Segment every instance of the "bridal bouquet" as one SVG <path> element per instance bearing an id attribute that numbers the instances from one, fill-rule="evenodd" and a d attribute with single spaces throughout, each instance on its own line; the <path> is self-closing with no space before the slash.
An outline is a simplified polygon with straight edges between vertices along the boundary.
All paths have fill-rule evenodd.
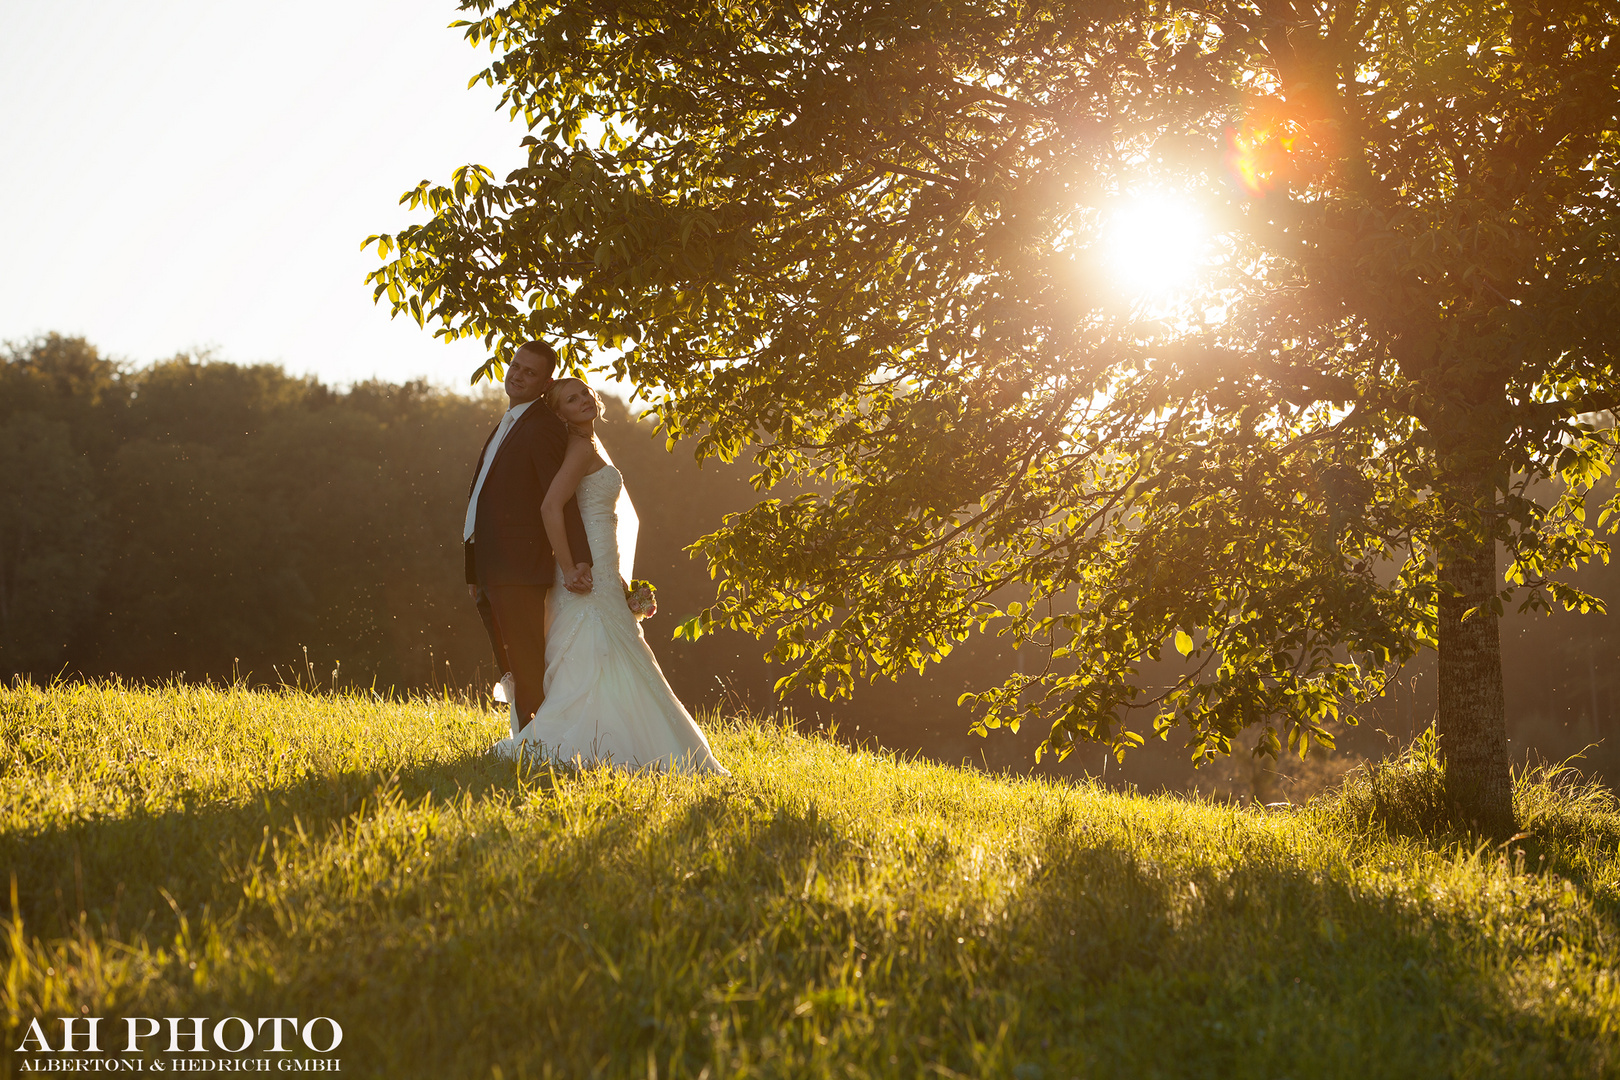
<path id="1" fill-rule="evenodd" d="M 638 619 L 644 619 L 655 614 L 657 609 L 656 590 L 650 581 L 638 579 L 625 586 L 625 596 L 628 607 Z"/>

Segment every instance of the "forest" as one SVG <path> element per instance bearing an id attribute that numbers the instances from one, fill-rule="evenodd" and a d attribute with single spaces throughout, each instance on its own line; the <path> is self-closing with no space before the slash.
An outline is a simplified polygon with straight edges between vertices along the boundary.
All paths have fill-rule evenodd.
<path id="1" fill-rule="evenodd" d="M 0 356 L 0 676 L 34 682 L 115 676 L 138 683 L 168 680 L 372 687 L 379 692 L 486 690 L 494 675 L 486 641 L 462 584 L 459 533 L 471 464 L 506 402 L 492 387 L 465 393 L 416 382 L 364 382 L 340 389 L 268 364 L 245 365 L 186 355 L 143 365 L 113 360 L 84 339 L 54 334 L 7 346 Z M 842 735 L 936 758 L 1027 771 L 1041 733 L 998 730 L 976 738 L 959 693 L 1018 666 L 1021 658 L 1000 639 L 975 636 L 927 673 L 859 687 L 852 701 L 833 704 L 803 695 L 779 703 L 771 691 L 780 670 L 763 661 L 764 645 L 736 633 L 718 633 L 691 644 L 671 639 L 675 626 L 714 597 L 708 570 L 683 549 L 755 500 L 748 462 L 697 464 L 680 444 L 673 450 L 610 389 L 602 439 L 625 475 L 642 524 L 635 573 L 657 584 L 661 611 L 644 628 L 674 688 L 692 708 L 723 704 L 789 708 L 803 726 L 836 725 Z M 1620 693 L 1620 638 L 1609 615 L 1524 615 L 1509 611 L 1502 625 L 1511 750 L 1561 759 L 1588 746 L 1586 766 L 1611 777 L 1620 760 L 1611 741 Z M 1432 653 L 1408 665 L 1399 687 L 1345 732 L 1333 761 L 1264 763 L 1242 754 L 1195 775 L 1172 734 L 1118 763 L 1095 750 L 1042 769 L 1086 771 L 1149 788 L 1167 785 L 1252 797 L 1288 797 L 1364 757 L 1379 757 L 1423 728 L 1435 709 Z M 1601 595 L 1620 598 L 1620 571 L 1608 565 L 1585 571 L 1582 584 Z"/>

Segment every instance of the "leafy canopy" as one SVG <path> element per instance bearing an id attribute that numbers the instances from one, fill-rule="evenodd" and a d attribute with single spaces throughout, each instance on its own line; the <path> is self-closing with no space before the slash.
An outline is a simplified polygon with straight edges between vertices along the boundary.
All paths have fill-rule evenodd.
<path id="1" fill-rule="evenodd" d="M 1185 723 L 1194 756 L 1226 749 L 1245 724 L 1264 724 L 1266 749 L 1323 740 L 1342 703 L 1378 693 L 1387 671 L 1436 639 L 1437 551 L 1468 537 L 1505 540 L 1514 558 L 1503 599 L 1588 608 L 1597 602 L 1551 576 L 1608 550 L 1586 521 L 1585 492 L 1607 471 L 1613 441 L 1588 421 L 1620 395 L 1612 364 L 1620 322 L 1615 236 L 1617 7 L 1603 0 L 1434 4 L 931 0 L 825 3 L 603 0 L 566 4 L 465 0 L 467 38 L 497 55 L 482 77 L 529 126 L 529 164 L 500 182 L 476 165 L 405 195 L 432 218 L 376 244 L 378 295 L 449 338 L 480 335 L 496 353 L 475 382 L 535 335 L 565 342 L 570 363 L 588 365 L 592 346 L 620 350 L 610 369 L 643 389 L 672 441 L 689 437 L 699 457 L 753 454 L 763 492 L 787 483 L 806 493 L 764 500 L 697 544 L 719 579 L 717 601 L 685 633 L 726 626 L 770 636 L 788 686 L 846 695 L 858 681 L 935 662 L 974 629 L 995 629 L 1041 651 L 1043 664 L 974 696 L 985 726 L 1040 717 L 1059 756 L 1085 738 L 1125 750 L 1148 719 L 1161 733 Z M 1192 206 L 1209 231 L 1192 281 L 1172 291 L 1122 289 L 1106 232 L 1129 203 Z M 1143 667 L 1171 646 L 1186 658 L 1154 687 Z"/>

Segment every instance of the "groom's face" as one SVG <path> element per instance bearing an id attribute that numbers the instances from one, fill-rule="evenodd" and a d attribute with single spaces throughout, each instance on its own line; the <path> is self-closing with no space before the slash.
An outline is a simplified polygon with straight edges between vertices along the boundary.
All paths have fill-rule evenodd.
<path id="1" fill-rule="evenodd" d="M 542 395 L 550 381 L 549 370 L 542 359 L 529 350 L 519 350 L 506 370 L 504 384 L 511 405 L 516 406 L 536 399 Z"/>

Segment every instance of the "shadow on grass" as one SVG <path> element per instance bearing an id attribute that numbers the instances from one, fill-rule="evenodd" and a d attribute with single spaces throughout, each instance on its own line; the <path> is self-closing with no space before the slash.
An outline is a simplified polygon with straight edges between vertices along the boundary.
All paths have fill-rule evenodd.
<path id="1" fill-rule="evenodd" d="M 548 784 L 546 773 L 532 770 L 521 780 L 512 767 L 479 755 L 454 761 L 394 770 L 357 770 L 308 774 L 296 782 L 253 789 L 249 799 L 229 805 L 185 791 L 174 808 L 154 812 L 140 807 L 122 816 L 93 818 L 58 827 L 0 834 L 0 862 L 17 880 L 18 912 L 34 934 L 69 933 L 81 913 L 113 937 L 141 934 L 167 938 L 179 928 L 175 907 L 185 910 L 230 910 L 241 897 L 231 863 L 254 858 L 260 849 L 301 828 L 307 835 L 320 835 L 361 813 L 387 792 L 413 803 L 431 795 L 434 799 L 508 797 L 525 787 Z"/>
<path id="2" fill-rule="evenodd" d="M 1184 1076 L 1329 1076 L 1398 1075 L 1554 1075 L 1614 1069 L 1614 1040 L 1600 1016 L 1554 986 L 1536 992 L 1509 975 L 1510 958 L 1556 955 L 1564 946 L 1558 912 L 1534 936 L 1505 939 L 1467 906 L 1368 887 L 1346 872 L 1312 868 L 1295 850 L 1258 835 L 1189 834 L 1184 842 L 1243 844 L 1231 870 L 1183 869 L 1119 838 L 1103 839 L 1061 814 L 1016 851 L 981 853 L 974 836 L 832 826 L 815 796 L 712 780 L 662 817 L 641 800 L 600 799 L 575 813 L 549 798 L 473 849 L 448 845 L 388 898 L 344 901 L 325 930 L 299 928 L 266 938 L 265 977 L 176 989 L 193 1015 L 269 1015 L 280 1005 L 341 1014 L 353 1050 L 345 1071 L 381 1076 L 510 1075 L 730 1075 L 746 1068 L 769 1075 Z M 154 937 L 174 930 L 165 888 L 182 911 L 229 910 L 243 901 L 232 865 L 288 831 L 329 832 L 391 799 L 492 801 L 576 783 L 472 758 L 393 773 L 342 773 L 255 792 L 255 801 L 81 824 L 0 841 L 0 861 L 17 868 L 22 915 L 34 931 L 84 909 L 114 937 L 118 918 L 135 916 Z M 313 880 L 286 894 L 293 905 L 320 901 Z"/>
<path id="3" fill-rule="evenodd" d="M 1080 1025 L 1090 1049 L 1085 1061 L 1109 1075 L 1153 1075 L 1180 1061 L 1176 1076 L 1364 1075 L 1369 1065 L 1373 1075 L 1569 1075 L 1568 1069 L 1614 1063 L 1615 1045 L 1602 1017 L 1568 1000 L 1525 992 L 1532 978 L 1511 976 L 1511 961 L 1529 956 L 1556 958 L 1566 942 L 1588 946 L 1590 926 L 1576 926 L 1562 903 L 1549 903 L 1538 934 L 1508 937 L 1438 889 L 1432 898 L 1414 896 L 1400 887 L 1372 890 L 1349 875 L 1309 869 L 1281 849 L 1252 848 L 1226 873 L 1173 874 L 1127 847 L 1073 846 L 1059 835 L 1047 837 L 1045 872 L 1019 900 L 1028 961 L 1016 969 L 1032 1006 L 1023 1014 L 1030 1033 L 1051 1040 L 1071 1025 Z"/>
<path id="4" fill-rule="evenodd" d="M 1521 871 L 1553 874 L 1572 882 L 1611 924 L 1620 918 L 1620 805 L 1608 786 L 1583 774 L 1575 764 L 1579 756 L 1561 762 L 1529 761 L 1513 772 L 1514 815 L 1520 831 L 1507 840 L 1487 839 L 1457 825 L 1445 791 L 1445 767 L 1433 729 L 1395 758 L 1367 764 L 1349 773 L 1342 784 L 1315 804 L 1316 817 L 1352 835 L 1402 837 L 1440 852 L 1492 851 Z"/>
<path id="5" fill-rule="evenodd" d="M 778 1072 L 864 1069 L 876 1075 L 917 1075 L 942 1068 L 966 1075 L 1030 1075 L 1027 1065 L 1099 1076 L 1361 1076 L 1369 1061 L 1400 1063 L 1392 1075 L 1449 1075 L 1460 1063 L 1479 1075 L 1560 1075 L 1614 1064 L 1602 1019 L 1556 991 L 1530 992 L 1507 971 L 1510 956 L 1559 954 L 1569 929 L 1552 909 L 1537 938 L 1499 939 L 1463 908 L 1360 887 L 1353 879 L 1303 867 L 1289 850 L 1257 844 L 1231 872 L 1181 874 L 1121 843 L 1094 842 L 1068 825 L 1048 829 L 1028 853 L 1033 875 L 1009 892 L 963 885 L 972 839 L 929 838 L 900 848 L 829 826 L 814 806 L 714 791 L 659 826 L 614 813 L 538 852 L 521 887 L 430 951 L 410 942 L 363 944 L 357 962 L 391 988 L 388 1011 L 414 1017 L 406 1042 L 375 1040 L 369 1050 L 388 1072 L 431 1064 L 441 1074 L 473 1074 L 498 1063 L 512 1075 L 540 1075 L 549 1061 L 566 1073 L 645 1074 L 649 1058 L 667 1075 L 722 1074 L 767 1054 Z M 475 992 L 445 993 L 466 983 L 471 957 L 500 957 L 499 965 L 477 968 Z"/>

